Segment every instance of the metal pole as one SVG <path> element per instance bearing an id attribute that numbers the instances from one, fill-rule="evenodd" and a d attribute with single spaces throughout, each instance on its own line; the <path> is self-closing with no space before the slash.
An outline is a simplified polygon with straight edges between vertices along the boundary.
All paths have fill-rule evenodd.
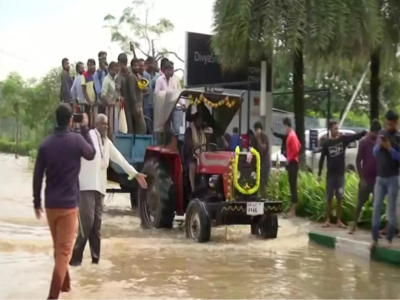
<path id="1" fill-rule="evenodd" d="M 241 135 L 242 119 L 242 108 L 243 98 L 243 94 L 242 92 L 240 99 L 239 116 L 239 138 Z"/>
<path id="2" fill-rule="evenodd" d="M 250 102 L 251 96 L 250 98 L 251 94 L 250 96 L 251 90 L 251 85 L 249 80 L 248 84 L 247 99 L 247 132 L 250 128 Z"/>
<path id="3" fill-rule="evenodd" d="M 347 106 L 345 111 L 341 119 L 339 126 L 339 128 L 342 127 L 343 124 L 352 105 L 358 93 L 361 88 L 362 84 L 364 81 L 369 70 L 369 63 L 359 82 L 354 92 L 350 101 Z"/>
<path id="4" fill-rule="evenodd" d="M 331 99 L 330 94 L 330 89 L 328 89 L 327 94 L 328 100 L 328 104 L 327 104 L 328 106 L 327 111 L 328 109 L 327 116 L 327 136 L 329 139 L 329 126 L 331 111 L 331 106 L 330 99 L 331 101 L 330 97 Z"/>

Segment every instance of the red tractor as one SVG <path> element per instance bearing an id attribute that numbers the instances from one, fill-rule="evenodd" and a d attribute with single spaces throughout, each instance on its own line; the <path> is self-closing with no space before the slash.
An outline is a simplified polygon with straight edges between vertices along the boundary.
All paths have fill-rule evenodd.
<path id="1" fill-rule="evenodd" d="M 147 147 L 145 155 L 142 173 L 147 174 L 148 190 L 139 189 L 138 196 L 138 205 L 142 226 L 146 228 L 172 228 L 175 216 L 185 216 L 185 229 L 187 237 L 198 242 L 209 242 L 212 226 L 239 224 L 251 225 L 251 233 L 266 238 L 277 238 L 278 222 L 277 213 L 282 212 L 282 203 L 278 201 L 269 201 L 258 196 L 260 186 L 260 158 L 258 152 L 253 148 L 248 152 L 243 152 L 237 148 L 235 152 L 219 150 L 215 143 L 211 143 L 215 151 L 203 151 L 201 145 L 195 150 L 197 157 L 195 180 L 195 190 L 191 191 L 188 170 L 185 166 L 183 151 L 184 143 L 170 133 L 170 117 L 179 99 L 183 98 L 192 105 L 202 105 L 213 119 L 214 128 L 214 139 L 224 133 L 229 124 L 240 109 L 243 96 L 203 92 L 192 90 L 174 90 L 158 95 L 155 101 L 155 117 L 154 129 L 156 136 L 156 145 Z"/>

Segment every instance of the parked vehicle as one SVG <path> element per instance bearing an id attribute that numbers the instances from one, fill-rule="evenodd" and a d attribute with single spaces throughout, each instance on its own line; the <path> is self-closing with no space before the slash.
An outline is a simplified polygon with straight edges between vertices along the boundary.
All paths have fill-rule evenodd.
<path id="1" fill-rule="evenodd" d="M 219 150 L 215 144 L 210 144 L 212 151 L 203 151 L 202 146 L 194 150 L 198 157 L 195 180 L 195 190 L 191 192 L 188 170 L 185 165 L 183 152 L 184 142 L 176 138 L 170 131 L 170 117 L 176 105 L 180 98 L 203 101 L 208 107 L 212 107 L 212 114 L 218 124 L 219 129 L 224 132 L 241 106 L 242 100 L 242 95 L 233 95 L 217 93 L 211 93 L 192 90 L 173 90 L 165 92 L 164 100 L 155 102 L 154 138 L 150 136 L 116 135 L 115 140 L 115 145 L 130 161 L 138 170 L 147 175 L 148 189 L 138 189 L 138 208 L 142 226 L 146 228 L 172 228 L 175 216 L 185 216 L 185 228 L 187 237 L 198 242 L 206 242 L 210 240 L 212 226 L 236 224 L 246 224 L 251 225 L 251 233 L 266 238 L 276 238 L 278 229 L 277 213 L 282 212 L 282 202 L 258 198 L 258 190 L 260 178 L 260 159 L 258 153 L 254 150 L 250 152 L 243 152 L 238 148 L 233 152 Z M 119 180 L 123 192 L 129 192 L 133 203 L 137 187 L 126 180 L 126 175 L 114 167 L 109 171 L 110 179 Z"/>
<path id="2" fill-rule="evenodd" d="M 327 138 L 327 128 L 317 128 L 312 130 L 318 130 L 318 149 L 313 151 L 310 150 L 310 142 L 309 140 L 310 130 L 306 130 L 305 135 L 306 147 L 305 151 L 306 161 L 306 166 L 309 171 L 313 171 L 318 169 L 321 151 L 323 144 Z M 356 169 L 356 159 L 358 148 L 358 141 L 355 141 L 348 146 L 346 151 L 345 162 L 346 170 L 355 171 Z M 282 155 L 280 150 L 275 152 L 271 156 L 272 167 L 276 169 L 277 156 L 279 161 L 279 168 L 285 168 L 286 164 L 286 157 Z M 351 135 L 356 133 L 355 130 L 345 129 L 340 128 L 339 131 L 339 135 Z M 326 159 L 324 167 L 326 169 Z"/>

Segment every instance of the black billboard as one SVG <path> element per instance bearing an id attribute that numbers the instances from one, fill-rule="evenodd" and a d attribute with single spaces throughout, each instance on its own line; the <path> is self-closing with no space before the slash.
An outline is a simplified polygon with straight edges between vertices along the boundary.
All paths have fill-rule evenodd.
<path id="1" fill-rule="evenodd" d="M 214 54 L 211 48 L 211 35 L 188 32 L 186 34 L 186 48 L 185 71 L 185 86 L 189 87 L 198 86 L 204 86 L 221 84 L 222 87 L 234 89 L 246 89 L 248 88 L 247 84 L 232 86 L 228 83 L 243 82 L 251 81 L 251 90 L 260 90 L 260 66 L 255 67 L 251 66 L 246 70 L 231 72 L 223 72 L 218 61 L 218 56 Z"/>

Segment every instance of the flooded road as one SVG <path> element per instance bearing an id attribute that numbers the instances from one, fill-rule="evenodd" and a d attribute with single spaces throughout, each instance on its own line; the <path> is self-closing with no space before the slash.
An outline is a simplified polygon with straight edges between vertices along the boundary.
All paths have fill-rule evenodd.
<path id="1" fill-rule="evenodd" d="M 213 229 L 211 242 L 207 244 L 196 244 L 185 239 L 184 232 L 177 227 L 172 230 L 162 231 L 142 230 L 134 212 L 130 210 L 128 196 L 116 195 L 111 199 L 107 199 L 103 218 L 101 259 L 99 265 L 92 265 L 87 244 L 83 266 L 71 269 L 72 293 L 62 295 L 62 299 L 171 298 L 248 298 L 398 298 L 400 294 L 400 270 L 386 265 L 359 260 L 309 243 L 306 233 L 307 223 L 298 220 L 294 221 L 281 220 L 278 239 L 270 241 L 259 240 L 249 235 L 250 228 L 245 226 L 229 227 L 227 234 L 224 228 Z M 34 217 L 32 206 L 32 181 L 27 159 L 16 160 L 11 156 L 0 154 L 0 298 L 17 299 L 43 299 L 47 296 L 53 265 L 52 243 L 45 220 L 37 221 Z"/>

